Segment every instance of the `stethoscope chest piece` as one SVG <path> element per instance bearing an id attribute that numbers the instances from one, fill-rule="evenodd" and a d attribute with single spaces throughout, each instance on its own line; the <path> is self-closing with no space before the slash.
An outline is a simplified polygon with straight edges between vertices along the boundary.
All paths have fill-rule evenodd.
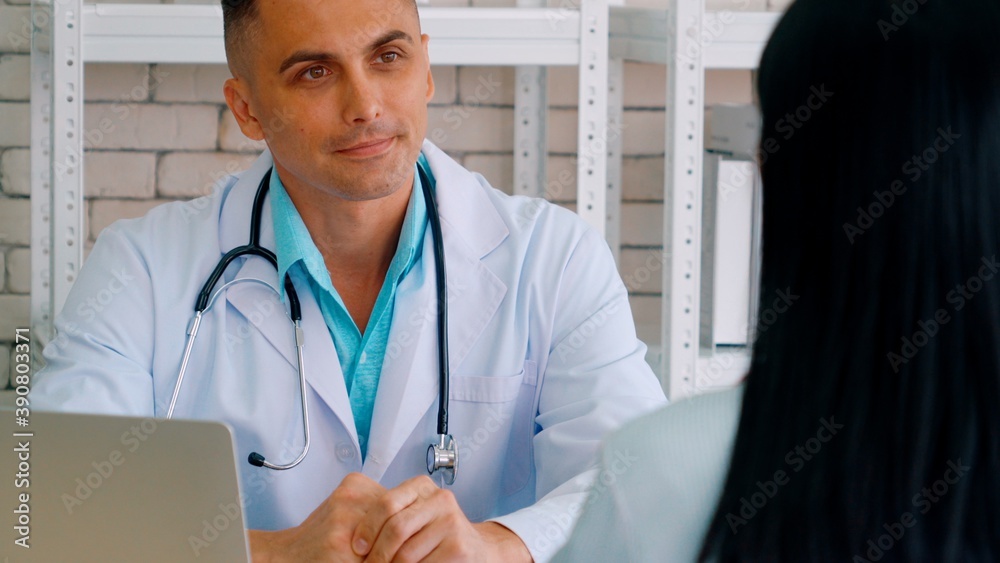
<path id="1" fill-rule="evenodd" d="M 428 473 L 433 476 L 440 474 L 444 481 L 444 484 L 449 486 L 454 483 L 458 468 L 459 456 L 456 443 L 452 436 L 443 434 L 439 436 L 439 442 L 429 446 L 427 452 L 427 463 Z"/>

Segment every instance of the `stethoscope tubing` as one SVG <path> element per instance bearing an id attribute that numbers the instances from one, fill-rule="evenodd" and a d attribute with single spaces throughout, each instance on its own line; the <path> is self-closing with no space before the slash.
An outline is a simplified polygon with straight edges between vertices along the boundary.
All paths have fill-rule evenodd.
<path id="1" fill-rule="evenodd" d="M 440 443 L 439 449 L 448 453 L 444 458 L 455 460 L 442 466 L 428 464 L 428 471 L 433 474 L 439 469 L 450 469 L 450 474 L 443 478 L 448 485 L 453 483 L 457 465 L 457 447 L 452 437 L 448 435 L 449 369 L 447 289 L 442 230 L 436 201 L 430 187 L 430 182 L 422 168 L 418 165 L 422 189 L 428 210 L 428 220 L 432 233 L 434 247 L 437 296 L 437 319 L 439 374 L 439 394 L 437 420 L 438 442 L 431 445 L 432 450 Z M 264 200 L 268 191 L 272 168 L 262 178 L 255 195 L 251 217 L 249 244 L 231 249 L 223 256 L 202 287 L 195 305 L 195 314 L 188 326 L 184 353 L 166 416 L 172 418 L 190 359 L 192 350 L 204 315 L 212 306 L 219 295 L 233 284 L 241 282 L 257 282 L 277 291 L 273 286 L 259 279 L 245 278 L 230 281 L 213 291 L 228 267 L 238 257 L 252 255 L 261 256 L 277 268 L 277 258 L 273 252 L 260 246 L 260 226 Z M 303 461 L 309 450 L 311 442 L 303 349 L 304 335 L 301 325 L 301 306 L 290 277 L 286 273 L 284 284 L 289 303 L 289 316 L 294 326 L 297 366 L 303 424 L 304 446 L 298 457 L 288 464 L 272 464 L 259 453 L 253 451 L 247 458 L 252 465 L 277 470 L 291 469 Z"/>

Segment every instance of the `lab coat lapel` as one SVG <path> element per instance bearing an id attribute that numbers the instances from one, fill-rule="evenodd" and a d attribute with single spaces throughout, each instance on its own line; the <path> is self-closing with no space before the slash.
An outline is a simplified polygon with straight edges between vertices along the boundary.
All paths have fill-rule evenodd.
<path id="1" fill-rule="evenodd" d="M 387 349 L 383 363 L 374 408 L 370 440 L 363 473 L 378 481 L 429 410 L 437 408 L 438 383 L 437 295 L 432 235 L 429 224 L 424 237 L 421 259 L 398 287 Z M 510 232 L 474 176 L 430 143 L 425 141 L 423 149 L 436 179 L 436 196 L 442 223 L 448 291 L 449 323 L 449 362 L 453 375 L 498 310 L 507 290 L 503 282 L 484 265 L 481 259 L 499 245 Z M 426 437 L 428 445 L 434 436 L 429 433 Z"/>
<path id="2" fill-rule="evenodd" d="M 304 367 L 308 384 L 339 418 L 357 445 L 357 433 L 338 356 L 321 311 L 309 287 L 301 283 L 295 285 L 302 311 Z M 246 320 L 247 325 L 260 333 L 268 343 L 278 351 L 293 370 L 298 366 L 292 327 L 285 305 L 277 302 L 277 294 L 255 283 L 244 282 L 232 285 L 225 293 L 226 299 Z M 223 252 L 248 242 L 252 202 L 261 178 L 271 164 L 270 154 L 265 152 L 252 168 L 243 175 L 229 193 L 222 211 L 220 239 Z M 231 266 L 237 272 L 232 279 L 256 279 L 278 288 L 277 270 L 263 258 L 255 257 Z M 261 223 L 261 245 L 270 250 L 275 246 L 270 202 L 269 198 L 264 204 Z M 289 379 L 289 385 L 298 385 L 297 380 Z"/>

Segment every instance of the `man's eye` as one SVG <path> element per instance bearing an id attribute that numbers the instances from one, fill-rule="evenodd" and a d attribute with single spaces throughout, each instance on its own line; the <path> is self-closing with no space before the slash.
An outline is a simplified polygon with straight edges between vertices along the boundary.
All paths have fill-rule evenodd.
<path id="1" fill-rule="evenodd" d="M 305 77 L 312 80 L 317 80 L 323 78 L 327 74 L 326 70 L 322 67 L 316 66 L 318 67 L 312 67 L 306 70 Z"/>
<path id="2" fill-rule="evenodd" d="M 398 53 L 393 52 L 389 52 L 381 55 L 379 60 L 384 63 L 391 63 L 396 61 L 398 57 Z"/>

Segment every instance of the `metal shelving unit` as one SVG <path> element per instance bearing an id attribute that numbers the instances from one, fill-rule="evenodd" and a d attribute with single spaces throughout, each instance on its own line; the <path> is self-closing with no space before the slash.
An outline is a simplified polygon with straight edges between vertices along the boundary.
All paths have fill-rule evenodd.
<path id="1" fill-rule="evenodd" d="M 749 363 L 748 352 L 737 350 L 719 352 L 699 348 L 704 138 L 705 69 L 756 69 L 766 41 L 781 15 L 774 13 L 727 12 L 705 13 L 703 0 L 672 0 L 669 10 L 611 7 L 610 48 L 612 60 L 667 65 L 664 215 L 664 252 L 669 258 L 665 265 L 662 290 L 661 339 L 658 347 L 651 346 L 650 362 L 659 374 L 668 398 L 675 400 L 705 389 L 735 383 L 745 373 Z M 620 167 L 621 151 L 612 149 L 608 167 Z"/>
<path id="2" fill-rule="evenodd" d="M 52 337 L 52 314 L 60 309 L 83 261 L 83 181 L 81 172 L 84 136 L 82 132 L 84 63 L 225 63 L 221 6 L 212 5 L 83 4 L 82 0 L 34 0 L 36 39 L 51 31 L 51 39 L 33 42 L 32 156 L 32 326 L 36 339 L 43 343 Z M 541 8 L 542 0 L 518 0 L 518 8 L 420 8 L 423 30 L 431 36 L 430 57 L 434 65 L 497 65 L 518 67 L 515 139 L 515 192 L 544 196 L 547 150 L 545 132 L 547 105 L 544 70 L 549 66 L 578 66 L 580 70 L 578 134 L 578 213 L 601 233 L 618 231 L 618 224 L 608 225 L 605 139 L 608 120 L 608 6 L 620 0 L 582 0 L 574 8 Z"/>

